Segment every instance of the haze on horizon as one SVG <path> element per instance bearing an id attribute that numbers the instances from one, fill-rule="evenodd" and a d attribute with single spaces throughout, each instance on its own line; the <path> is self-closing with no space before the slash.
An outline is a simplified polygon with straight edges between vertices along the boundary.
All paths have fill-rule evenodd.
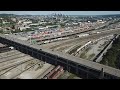
<path id="1" fill-rule="evenodd" d="M 0 11 L 0 14 L 11 14 L 24 15 L 47 15 L 55 13 L 58 14 L 71 15 L 107 15 L 116 14 L 120 14 L 120 11 Z"/>

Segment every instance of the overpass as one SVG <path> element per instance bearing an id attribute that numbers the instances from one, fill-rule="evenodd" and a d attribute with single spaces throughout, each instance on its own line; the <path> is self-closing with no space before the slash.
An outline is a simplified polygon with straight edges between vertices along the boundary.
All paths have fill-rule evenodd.
<path id="1" fill-rule="evenodd" d="M 6 35 L 0 34 L 0 43 L 6 44 L 10 46 L 12 46 L 16 49 L 22 52 L 30 55 L 36 58 L 44 61 L 48 63 L 52 64 L 56 66 L 59 65 L 63 66 L 65 70 L 69 70 L 68 71 L 73 73 L 82 78 L 87 79 L 87 78 L 90 79 L 96 79 L 100 78 L 107 79 L 119 79 L 120 77 L 120 70 L 113 68 L 108 66 L 102 65 L 98 63 L 86 60 L 73 56 L 66 54 L 64 54 L 61 52 L 54 51 L 43 48 L 39 47 L 41 46 L 35 45 L 29 45 L 31 44 L 24 41 L 16 39 L 13 38 Z"/>

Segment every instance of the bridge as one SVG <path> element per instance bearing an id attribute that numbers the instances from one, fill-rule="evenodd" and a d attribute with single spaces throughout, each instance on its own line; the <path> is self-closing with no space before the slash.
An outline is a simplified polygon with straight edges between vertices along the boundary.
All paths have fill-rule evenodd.
<path id="1" fill-rule="evenodd" d="M 56 66 L 59 65 L 63 66 L 65 70 L 67 70 L 72 73 L 73 73 L 82 78 L 87 79 L 87 78 L 90 79 L 119 79 L 120 77 L 120 70 L 118 69 L 117 69 L 107 66 L 94 62 L 82 59 L 77 57 L 62 53 L 62 52 L 53 51 L 48 49 L 42 48 L 38 45 L 29 45 L 31 44 L 24 41 L 16 39 L 13 38 L 6 35 L 0 34 L 0 43 L 6 44 L 10 46 L 12 46 L 16 49 L 22 52 L 30 55 L 36 58 L 44 61 L 48 63 L 52 64 Z"/>

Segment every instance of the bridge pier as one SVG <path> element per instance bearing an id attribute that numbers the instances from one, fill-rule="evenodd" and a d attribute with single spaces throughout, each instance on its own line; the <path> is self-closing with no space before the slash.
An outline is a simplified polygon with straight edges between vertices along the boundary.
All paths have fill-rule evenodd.
<path id="1" fill-rule="evenodd" d="M 78 76 L 78 65 L 76 65 L 76 73 Z"/>
<path id="2" fill-rule="evenodd" d="M 87 72 L 86 78 L 89 79 L 89 76 Z"/>
<path id="3" fill-rule="evenodd" d="M 70 67 L 68 65 L 68 72 L 70 72 Z"/>
<path id="4" fill-rule="evenodd" d="M 104 72 L 102 67 L 99 79 L 104 79 Z"/>

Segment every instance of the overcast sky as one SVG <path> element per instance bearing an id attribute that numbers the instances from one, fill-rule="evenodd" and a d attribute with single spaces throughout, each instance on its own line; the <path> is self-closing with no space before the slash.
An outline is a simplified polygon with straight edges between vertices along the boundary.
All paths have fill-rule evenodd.
<path id="1" fill-rule="evenodd" d="M 2 13 L 7 14 L 15 14 L 22 15 L 26 14 L 35 15 L 46 15 L 55 13 L 59 13 L 67 15 L 101 15 L 114 14 L 120 14 L 120 11 L 0 11 L 0 14 L 4 14 Z"/>

